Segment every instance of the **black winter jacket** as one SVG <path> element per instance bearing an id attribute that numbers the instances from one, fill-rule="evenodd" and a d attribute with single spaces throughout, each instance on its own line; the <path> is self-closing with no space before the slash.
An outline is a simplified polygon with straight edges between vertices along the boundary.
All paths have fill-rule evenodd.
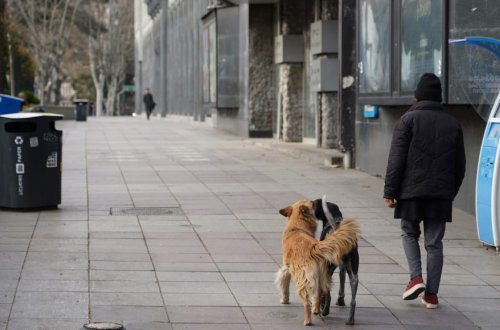
<path id="1" fill-rule="evenodd" d="M 408 112 L 403 115 L 397 123 L 394 132 L 388 161 L 388 165 L 385 179 L 384 198 L 407 199 L 433 198 L 438 199 L 453 200 L 458 192 L 464 177 L 466 163 L 462 128 L 457 120 L 451 115 L 443 111 L 443 108 L 440 103 L 431 101 L 420 101 L 410 108 Z"/>

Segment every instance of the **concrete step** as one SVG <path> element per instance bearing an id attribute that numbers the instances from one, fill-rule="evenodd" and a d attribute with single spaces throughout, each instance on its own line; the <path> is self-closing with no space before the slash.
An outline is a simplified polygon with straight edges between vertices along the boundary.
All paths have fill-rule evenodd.
<path id="1" fill-rule="evenodd" d="M 344 168 L 344 162 L 345 154 L 335 149 L 329 149 L 319 148 L 313 145 L 301 143 L 296 143 L 284 142 L 274 139 L 249 139 L 247 142 L 263 148 L 277 151 L 291 156 L 295 158 L 302 159 L 312 163 L 324 166 L 331 166 L 340 168 Z"/>

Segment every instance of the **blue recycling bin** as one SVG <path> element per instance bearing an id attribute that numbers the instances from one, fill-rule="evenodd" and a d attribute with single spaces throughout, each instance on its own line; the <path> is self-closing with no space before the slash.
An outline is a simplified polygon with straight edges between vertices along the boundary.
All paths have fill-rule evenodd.
<path id="1" fill-rule="evenodd" d="M 0 94 L 0 115 L 2 114 L 6 114 L 17 113 L 21 111 L 24 100 L 23 99 L 8 95 L 2 94 Z"/>

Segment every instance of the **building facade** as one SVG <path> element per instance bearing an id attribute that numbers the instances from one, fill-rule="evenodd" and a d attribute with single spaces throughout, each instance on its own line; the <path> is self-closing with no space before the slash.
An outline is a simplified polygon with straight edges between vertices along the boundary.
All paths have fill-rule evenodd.
<path id="1" fill-rule="evenodd" d="M 198 122 L 210 117 L 214 127 L 245 137 L 273 137 L 282 141 L 312 144 L 322 148 L 334 148 L 343 152 L 355 168 L 377 175 L 384 175 L 394 124 L 412 103 L 413 91 L 420 75 L 426 72 L 435 72 L 443 81 L 443 100 L 446 109 L 459 119 L 464 128 L 468 165 L 463 188 L 457 198 L 456 206 L 474 214 L 475 171 L 486 117 L 494 95 L 500 88 L 500 66 L 497 59 L 483 50 L 456 41 L 472 35 L 500 39 L 498 24 L 495 19 L 500 7 L 492 0 L 163 0 L 136 0 L 136 83 L 138 92 L 149 86 L 153 92 L 161 115 L 171 114 L 187 116 Z M 135 104 L 139 113 L 142 108 L 142 98 L 139 92 Z"/>

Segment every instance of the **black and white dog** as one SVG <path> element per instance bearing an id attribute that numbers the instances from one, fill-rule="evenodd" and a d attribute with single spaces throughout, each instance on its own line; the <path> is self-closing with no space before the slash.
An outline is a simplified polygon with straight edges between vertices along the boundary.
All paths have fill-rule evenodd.
<path id="1" fill-rule="evenodd" d="M 353 325 L 356 303 L 356 296 L 358 284 L 359 255 L 357 245 L 343 258 L 343 263 L 339 268 L 339 277 L 340 281 L 339 288 L 339 294 L 336 305 L 341 306 L 345 306 L 345 284 L 346 272 L 349 277 L 352 296 L 351 301 L 349 318 L 344 322 L 348 325 Z M 343 219 L 342 213 L 337 205 L 326 201 L 326 195 L 321 198 L 314 201 L 315 209 L 315 216 L 324 223 L 320 239 L 321 241 L 329 234 L 336 230 L 339 224 Z M 321 298 L 321 314 L 326 317 L 329 314 L 331 299 L 330 291 Z M 337 266 L 330 263 L 328 271 L 330 276 L 332 276 Z"/>

